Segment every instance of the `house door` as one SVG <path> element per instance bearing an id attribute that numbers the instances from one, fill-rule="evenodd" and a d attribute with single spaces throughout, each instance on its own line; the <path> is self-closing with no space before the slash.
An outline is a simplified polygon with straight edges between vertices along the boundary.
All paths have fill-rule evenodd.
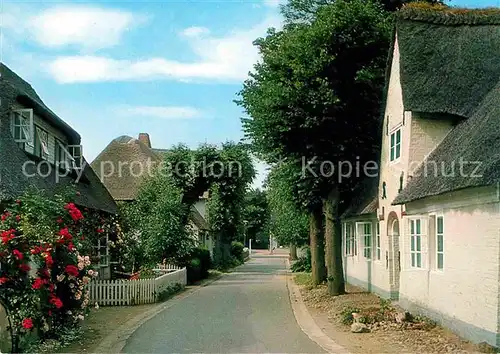
<path id="1" fill-rule="evenodd" d="M 392 260 L 393 258 L 392 267 L 392 275 L 391 283 L 393 288 L 392 292 L 395 298 L 399 298 L 399 289 L 401 266 L 400 238 L 400 230 L 399 221 L 396 216 L 392 222 L 391 229 L 392 253 Z"/>

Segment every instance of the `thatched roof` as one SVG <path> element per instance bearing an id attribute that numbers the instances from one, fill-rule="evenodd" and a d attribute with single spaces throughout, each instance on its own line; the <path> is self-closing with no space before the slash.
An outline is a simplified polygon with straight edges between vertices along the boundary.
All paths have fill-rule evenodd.
<path id="1" fill-rule="evenodd" d="M 427 174 L 423 164 L 393 203 L 402 204 L 410 201 L 459 189 L 496 183 L 500 181 L 500 10 L 438 11 L 423 9 L 408 8 L 401 11 L 397 23 L 397 34 L 400 53 L 401 81 L 405 110 L 417 112 L 446 114 L 465 118 L 446 137 L 427 159 Z M 460 161 L 470 162 L 463 169 L 463 175 L 459 170 Z M 481 164 L 480 170 L 473 172 L 477 162 Z M 452 171 L 455 164 L 455 172 L 453 177 L 448 176 Z M 434 165 L 438 165 L 438 171 L 434 174 Z M 440 169 L 444 166 L 444 174 Z M 477 173 L 482 177 L 474 177 Z"/>
<path id="2" fill-rule="evenodd" d="M 64 177 L 57 177 L 53 164 L 48 172 L 48 165 L 41 166 L 43 176 L 36 171 L 35 164 L 26 162 L 37 162 L 42 160 L 19 148 L 11 135 L 10 129 L 0 129 L 0 200 L 11 200 L 18 197 L 31 188 L 43 190 L 49 194 L 54 194 L 70 184 L 74 185 L 77 177 L 75 174 Z M 28 107 L 32 108 L 42 117 L 68 135 L 69 140 L 75 144 L 80 144 L 80 136 L 68 125 L 47 108 L 35 91 L 29 84 L 4 65 L 0 63 L 0 96 L 1 100 L 0 113 L 0 126 L 10 127 L 10 112 L 12 106 L 16 101 L 22 102 Z M 113 199 L 88 164 L 84 160 L 84 167 L 81 177 L 75 187 L 81 194 L 74 199 L 76 203 L 82 206 L 111 213 L 117 213 L 116 205 Z"/>
<path id="3" fill-rule="evenodd" d="M 100 178 L 115 200 L 135 200 L 143 180 L 149 176 L 149 173 L 148 166 L 155 166 L 162 160 L 160 156 L 154 152 L 143 143 L 137 139 L 127 136 L 120 136 L 112 141 L 96 158 L 91 164 L 92 167 Z"/>
<path id="4" fill-rule="evenodd" d="M 69 144 L 80 144 L 80 135 L 46 106 L 31 85 L 11 70 L 4 64 L 0 63 L 0 79 L 2 92 L 7 91 L 14 93 L 17 101 L 25 105 L 34 109 L 35 113 L 41 116 L 52 125 L 66 134 L 69 139 Z"/>

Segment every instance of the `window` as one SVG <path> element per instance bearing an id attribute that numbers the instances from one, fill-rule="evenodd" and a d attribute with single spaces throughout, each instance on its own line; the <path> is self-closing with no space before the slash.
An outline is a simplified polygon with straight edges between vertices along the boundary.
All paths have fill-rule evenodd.
<path id="1" fill-rule="evenodd" d="M 68 149 L 69 155 L 73 165 L 71 166 L 75 169 L 81 169 L 82 167 L 82 162 L 83 158 L 82 151 L 82 146 L 80 145 L 68 145 Z"/>
<path id="2" fill-rule="evenodd" d="M 422 268 L 422 221 L 419 219 L 410 220 L 410 249 L 411 263 L 411 267 L 416 268 Z"/>
<path id="3" fill-rule="evenodd" d="M 13 111 L 12 120 L 12 133 L 14 138 L 16 142 L 21 143 L 33 144 L 33 111 L 30 109 L 20 109 Z"/>
<path id="4" fill-rule="evenodd" d="M 400 158 L 401 154 L 401 128 L 398 129 L 391 133 L 390 138 L 390 161 L 394 161 Z"/>
<path id="5" fill-rule="evenodd" d="M 363 256 L 367 259 L 371 259 L 372 257 L 372 223 L 357 223 L 357 227 L 358 233 L 360 237 L 363 241 Z"/>
<path id="6" fill-rule="evenodd" d="M 98 239 L 97 250 L 97 255 L 99 258 L 99 265 L 103 267 L 108 266 L 109 264 L 109 259 L 108 238 L 108 234 L 104 232 L 100 234 L 100 238 Z"/>
<path id="7" fill-rule="evenodd" d="M 35 147 L 34 145 L 35 151 L 35 155 L 41 157 L 45 159 L 47 159 L 49 155 L 48 145 L 49 137 L 48 132 L 37 126 L 35 126 Z"/>
<path id="8" fill-rule="evenodd" d="M 438 216 L 436 219 L 436 268 L 439 270 L 443 270 L 444 266 L 444 221 L 443 216 Z"/>
<path id="9" fill-rule="evenodd" d="M 381 249 L 380 230 L 380 224 L 378 221 L 376 224 L 376 259 L 379 260 L 381 259 Z"/>
<path id="10" fill-rule="evenodd" d="M 344 234 L 346 254 L 348 256 L 352 256 L 357 255 L 357 246 L 354 233 L 353 232 L 352 224 L 350 223 L 345 223 L 344 226 Z"/>

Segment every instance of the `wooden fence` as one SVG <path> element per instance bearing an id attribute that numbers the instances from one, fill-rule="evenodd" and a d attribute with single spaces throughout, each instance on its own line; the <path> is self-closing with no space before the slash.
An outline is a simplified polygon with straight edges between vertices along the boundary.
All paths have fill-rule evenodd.
<path id="1" fill-rule="evenodd" d="M 187 275 L 186 268 L 180 269 L 163 269 L 166 273 L 156 278 L 132 280 L 94 280 L 89 283 L 89 292 L 91 304 L 97 303 L 101 306 L 112 306 L 135 305 L 153 303 L 157 301 L 157 296 L 168 287 L 177 284 L 184 286 L 187 284 Z"/>

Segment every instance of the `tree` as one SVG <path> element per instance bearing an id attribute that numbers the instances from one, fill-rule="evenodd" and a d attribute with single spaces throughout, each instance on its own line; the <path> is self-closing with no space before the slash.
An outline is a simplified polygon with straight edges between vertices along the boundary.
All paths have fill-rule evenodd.
<path id="1" fill-rule="evenodd" d="M 270 215 L 269 229 L 281 244 L 290 244 L 290 253 L 292 260 L 297 258 L 296 248 L 308 243 L 309 235 L 308 226 L 309 222 L 307 214 L 302 210 L 298 208 L 294 201 L 293 190 L 293 186 L 290 185 L 291 179 L 287 174 L 291 171 L 284 166 L 274 165 L 267 179 L 267 190 L 269 203 Z"/>
<path id="2" fill-rule="evenodd" d="M 253 239 L 255 242 L 262 243 L 262 236 L 267 239 L 266 235 L 263 235 L 265 229 L 269 218 L 269 207 L 266 192 L 257 188 L 248 190 L 245 195 L 243 214 L 243 222 L 245 226 L 243 243 L 246 244 L 247 239 Z"/>
<path id="3" fill-rule="evenodd" d="M 189 206 L 182 203 L 183 194 L 180 188 L 176 186 L 171 177 L 157 171 L 155 175 L 146 180 L 140 189 L 137 200 L 129 205 L 130 210 L 127 211 L 128 223 L 135 226 L 129 232 L 136 232 L 140 229 L 140 236 L 141 248 L 148 264 L 159 264 L 164 259 L 168 259 L 174 262 L 184 258 L 191 250 L 195 246 L 193 238 L 188 234 L 186 216 L 189 210 Z"/>
<path id="4" fill-rule="evenodd" d="M 357 163 L 362 166 L 367 162 L 375 160 L 378 147 L 380 105 L 384 82 L 386 57 L 390 42 L 391 24 L 390 16 L 380 5 L 369 1 L 355 0 L 337 0 L 327 5 L 318 7 L 310 23 L 297 23 L 278 32 L 271 30 L 266 38 L 255 41 L 263 58 L 244 85 L 238 103 L 243 106 L 251 118 L 243 120 L 245 132 L 252 141 L 255 149 L 271 164 L 279 156 L 285 156 L 294 161 L 302 161 L 302 166 L 298 194 L 311 214 L 311 246 L 313 269 L 321 266 L 320 251 L 315 257 L 313 243 L 313 235 L 321 233 L 319 220 L 323 209 L 329 213 L 326 223 L 326 243 L 329 293 L 339 294 L 344 292 L 340 244 L 340 218 L 342 202 L 349 193 L 358 176 L 346 173 L 342 168 Z"/>

